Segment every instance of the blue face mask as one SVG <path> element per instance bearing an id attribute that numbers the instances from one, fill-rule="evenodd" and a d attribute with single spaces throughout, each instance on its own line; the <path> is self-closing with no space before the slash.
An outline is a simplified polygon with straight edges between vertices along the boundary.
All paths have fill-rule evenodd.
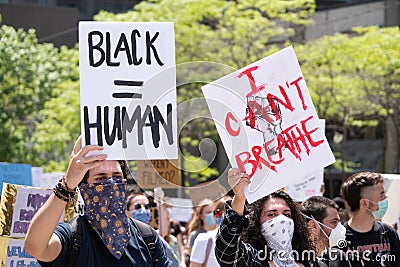
<path id="1" fill-rule="evenodd" d="M 216 217 L 216 224 L 219 226 L 221 224 L 223 217 L 223 215 L 219 217 Z"/>
<path id="2" fill-rule="evenodd" d="M 369 200 L 369 201 L 378 205 L 379 207 L 380 208 L 376 211 L 374 211 L 372 212 L 375 218 L 377 219 L 381 219 L 385 215 L 388 208 L 388 198 L 385 199 L 378 202 L 379 203 Z"/>
<path id="3" fill-rule="evenodd" d="M 205 223 L 210 226 L 215 226 L 216 224 L 215 219 L 214 221 L 214 216 L 212 212 L 208 213 L 207 213 L 205 217 Z"/>
<path id="4" fill-rule="evenodd" d="M 148 224 L 150 220 L 151 215 L 149 210 L 142 207 L 143 208 L 133 210 L 132 213 L 132 218 L 133 218 L 142 222 L 146 224 Z"/>

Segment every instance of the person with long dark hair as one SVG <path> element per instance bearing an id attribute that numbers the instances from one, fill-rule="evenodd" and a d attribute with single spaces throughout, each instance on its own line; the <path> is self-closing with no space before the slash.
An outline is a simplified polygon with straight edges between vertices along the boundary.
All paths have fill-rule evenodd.
<path id="1" fill-rule="evenodd" d="M 250 183 L 250 179 L 248 175 L 237 169 L 230 169 L 228 173 L 228 182 L 232 188 L 235 195 L 231 202 L 227 202 L 226 210 L 217 235 L 215 253 L 220 266 L 288 266 L 292 267 L 299 266 L 310 266 L 315 258 L 315 252 L 311 241 L 307 224 L 298 207 L 291 197 L 286 193 L 279 191 L 274 192 L 260 199 L 249 205 L 246 205 L 246 198 L 244 192 L 245 187 Z"/>

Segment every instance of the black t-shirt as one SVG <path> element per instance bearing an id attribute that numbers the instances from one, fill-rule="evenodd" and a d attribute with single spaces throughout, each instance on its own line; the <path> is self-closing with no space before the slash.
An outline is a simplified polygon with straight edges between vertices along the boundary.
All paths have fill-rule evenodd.
<path id="1" fill-rule="evenodd" d="M 369 232 L 361 233 L 356 231 L 349 226 L 347 222 L 343 225 L 346 227 L 347 255 L 350 260 L 353 267 L 368 267 L 389 266 L 393 267 L 396 266 L 400 266 L 400 243 L 398 235 L 392 227 L 384 223 L 375 221 L 372 228 Z"/>
<path id="2" fill-rule="evenodd" d="M 84 218 L 83 223 L 85 235 L 85 240 L 81 247 L 79 255 L 76 262 L 76 266 L 90 266 L 103 267 L 134 266 L 153 266 L 152 262 L 150 253 L 148 250 L 145 242 L 134 225 L 131 220 L 129 220 L 131 233 L 132 233 L 127 247 L 124 253 L 120 259 L 115 258 L 108 250 L 96 232 L 88 223 Z M 68 248 L 73 244 L 73 236 L 69 224 L 65 223 L 59 223 L 55 230 L 55 234 L 59 237 L 62 245 L 62 249 L 59 255 L 54 261 L 49 263 L 43 262 L 38 262 L 43 266 L 50 266 L 54 267 L 59 266 L 64 266 L 69 255 L 69 251 Z M 154 232 L 156 239 L 156 258 L 159 260 L 154 266 L 171 266 L 160 239 L 155 231 Z"/>

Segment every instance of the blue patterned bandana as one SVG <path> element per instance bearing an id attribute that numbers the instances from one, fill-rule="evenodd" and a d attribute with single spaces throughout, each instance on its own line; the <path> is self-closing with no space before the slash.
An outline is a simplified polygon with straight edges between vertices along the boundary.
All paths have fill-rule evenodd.
<path id="1" fill-rule="evenodd" d="M 122 178 L 110 177 L 110 178 L 101 182 L 93 184 L 82 184 L 79 189 L 85 204 L 85 214 L 89 223 L 99 236 L 111 254 L 120 259 L 124 252 L 131 235 L 130 231 L 128 218 L 125 213 L 126 201 L 126 186 Z"/>

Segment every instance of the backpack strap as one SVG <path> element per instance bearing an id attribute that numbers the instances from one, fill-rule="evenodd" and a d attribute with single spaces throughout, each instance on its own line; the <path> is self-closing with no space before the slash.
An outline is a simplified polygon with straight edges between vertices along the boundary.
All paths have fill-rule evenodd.
<path id="1" fill-rule="evenodd" d="M 152 227 L 138 220 L 131 218 L 132 221 L 134 225 L 144 240 L 149 251 L 152 259 L 152 263 L 154 263 L 158 262 L 157 256 L 156 253 L 156 237 L 152 229 Z"/>
<path id="2" fill-rule="evenodd" d="M 208 240 L 206 248 L 205 260 L 204 261 L 203 266 L 206 267 L 207 265 L 208 260 L 211 249 L 212 243 L 213 240 L 211 236 L 208 239 Z"/>
<path id="3" fill-rule="evenodd" d="M 65 267 L 72 267 L 76 266 L 76 261 L 79 255 L 81 247 L 84 242 L 85 238 L 85 234 L 83 228 L 83 223 L 79 216 L 75 216 L 77 217 L 72 218 L 69 222 L 70 227 L 73 234 L 73 243 L 70 247 L 69 255 L 66 262 Z"/>

